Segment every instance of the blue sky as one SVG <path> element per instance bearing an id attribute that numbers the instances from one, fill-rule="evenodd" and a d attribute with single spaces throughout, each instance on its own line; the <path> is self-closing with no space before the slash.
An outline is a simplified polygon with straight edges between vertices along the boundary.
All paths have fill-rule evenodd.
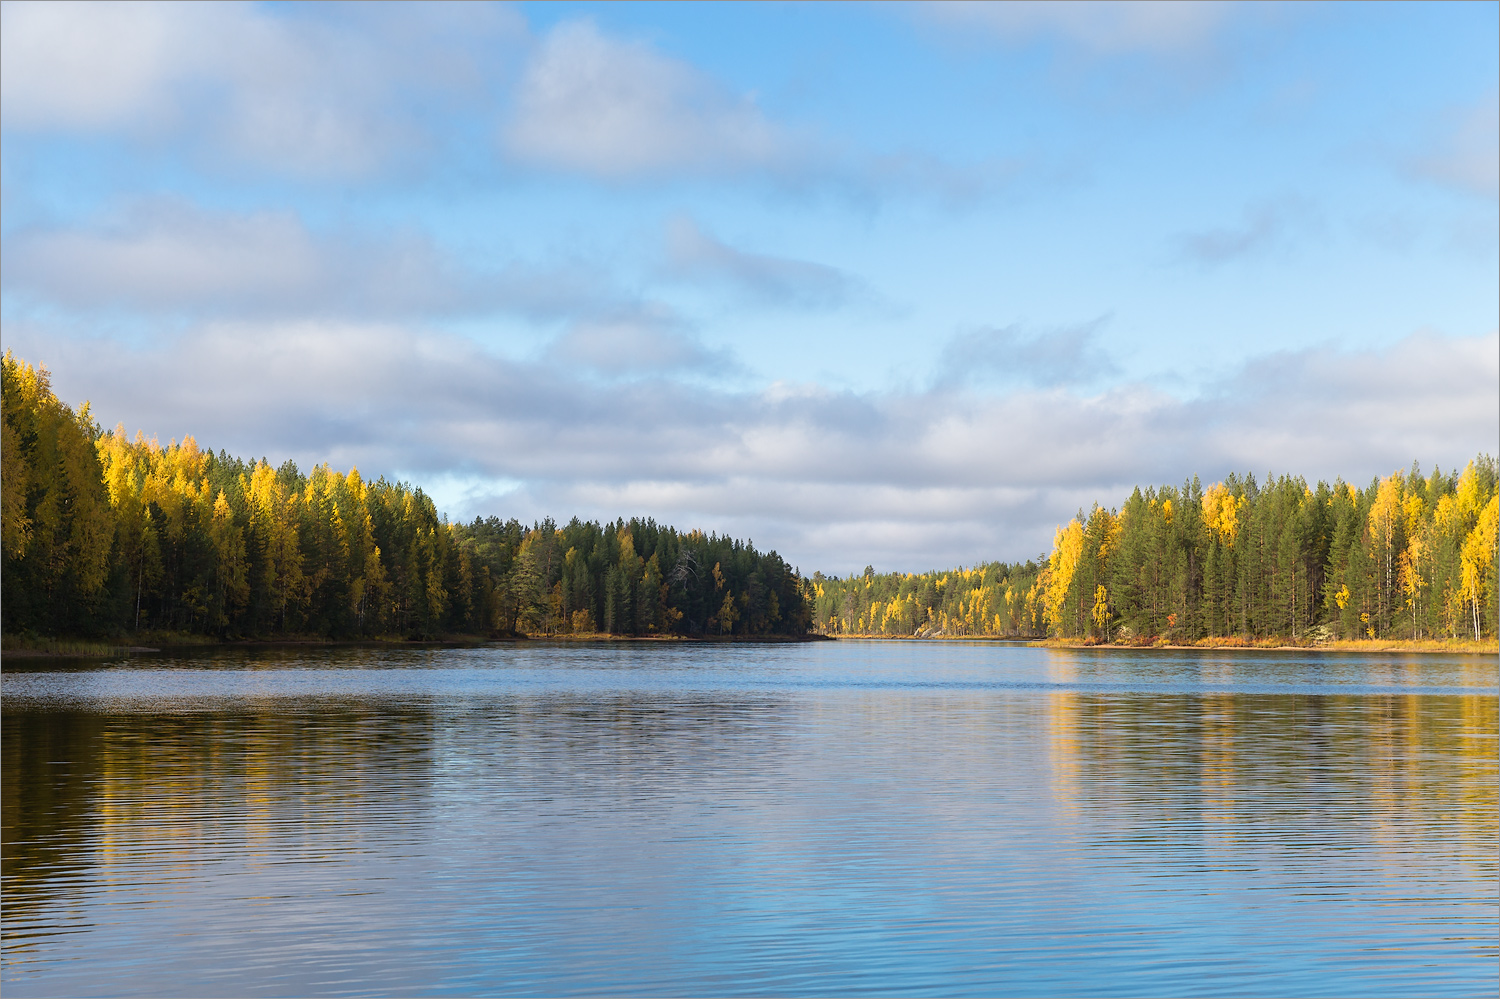
<path id="1" fill-rule="evenodd" d="M 91 402 L 101 423 L 249 454 L 411 479 L 453 516 L 642 516 L 754 538 L 807 570 L 916 569 L 1036 555 L 1079 506 L 1119 503 L 1132 485 L 1270 472 L 1362 481 L 1413 462 L 1452 468 L 1500 440 L 1498 4 L 360 5 L 4 5 L 0 90 L 0 328 L 7 348 L 50 367 L 63 398 Z"/>

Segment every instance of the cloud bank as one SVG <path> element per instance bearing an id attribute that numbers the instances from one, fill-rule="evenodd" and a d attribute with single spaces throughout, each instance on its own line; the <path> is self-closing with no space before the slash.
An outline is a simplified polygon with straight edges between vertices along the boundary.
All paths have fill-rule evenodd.
<path id="1" fill-rule="evenodd" d="M 636 9 L 610 15 L 636 34 L 569 17 L 534 35 L 516 9 L 486 5 L 6 4 L 0 10 L 0 101 L 5 123 L 4 341 L 27 359 L 51 364 L 65 398 L 92 398 L 100 418 L 245 454 L 349 466 L 439 484 L 454 515 L 637 515 L 755 537 L 808 569 L 917 568 L 1037 554 L 1056 524 L 1095 500 L 1117 504 L 1131 485 L 1266 470 L 1366 479 L 1417 459 L 1452 466 L 1496 445 L 1497 337 L 1418 334 L 1382 350 L 1317 347 L 1257 356 L 1179 318 L 1267 312 L 1258 334 L 1303 344 L 1323 335 L 1384 343 L 1425 323 L 1468 332 L 1493 328 L 1493 271 L 1399 246 L 1397 265 L 1308 254 L 1315 288 L 1288 279 L 1284 248 L 1319 223 L 1378 208 L 1399 222 L 1451 202 L 1481 261 L 1493 259 L 1497 116 L 1493 90 L 1444 92 L 1453 117 L 1413 128 L 1425 141 L 1382 153 L 1382 166 L 1427 201 L 1361 191 L 1343 175 L 1275 182 L 1309 194 L 1306 203 L 1261 189 L 1260 168 L 1298 162 L 1285 150 L 1233 147 L 1258 175 L 1240 191 L 1197 158 L 1207 119 L 1250 103 L 1243 88 L 1175 123 L 1183 75 L 1232 61 L 1255 8 L 1170 3 L 937 5 L 917 10 L 984 42 L 983 66 L 897 47 L 880 16 L 833 14 L 792 45 L 740 37 L 721 65 L 703 23 L 671 37 L 704 56 L 701 66 L 671 55 Z M 828 132 L 796 129 L 718 71 L 755 43 L 760 81 L 790 105 L 824 117 Z M 1239 364 L 1229 375 L 1177 394 L 1122 380 L 1121 370 Z M 800 380 L 803 369 L 857 368 L 874 356 L 901 366 L 875 391 L 844 391 Z M 1137 102 L 1123 129 L 1104 117 L 1138 72 L 1162 66 L 1173 100 Z M 1112 355 L 1099 332 L 1117 312 L 1149 359 Z M 1051 65 L 1094 82 L 1037 96 Z M 1141 265 L 1139 246 L 1166 247 L 1197 267 Z M 887 52 L 852 76 L 837 48 Z M 865 324 L 857 306 L 884 294 L 893 307 Z M 1081 308 L 1107 318 L 1076 326 L 1044 325 Z M 1357 94 L 1401 85 L 1365 68 Z M 872 241 L 837 259 L 812 259 L 840 242 Z M 1152 202 L 1202 208 L 1190 218 L 1155 211 Z M 1031 184 L 1048 162 L 1067 182 Z"/>
<path id="2" fill-rule="evenodd" d="M 539 320 L 565 318 L 619 307 L 626 294 L 597 269 L 577 263 L 540 263 L 514 259 L 487 269 L 456 257 L 419 230 L 310 229 L 297 213 L 283 210 L 240 213 L 208 211 L 179 200 L 158 199 L 136 203 L 89 226 L 30 226 L 11 233 L 3 243 L 3 288 L 21 299 L 77 312 L 124 309 L 152 315 L 176 314 L 282 316 L 330 315 L 391 319 L 457 317 L 508 313 Z"/>
<path id="3" fill-rule="evenodd" d="M 1052 37 L 1093 52 L 1104 54 L 1131 52 L 1168 53 L 1197 49 L 1209 42 L 1223 29 L 1231 14 L 1232 4 L 1217 2 L 1180 3 L 1173 0 L 1126 0 L 1105 4 L 1079 0 L 1048 0 L 1037 2 L 976 3 L 940 0 L 922 7 L 928 17 L 957 28 L 980 29 L 1008 41 L 1022 41 L 1037 37 Z"/>
<path id="4" fill-rule="evenodd" d="M 689 338 L 652 340 L 648 334 L 568 333 L 547 358 L 528 364 L 500 359 L 464 338 L 384 324 L 304 322 L 208 324 L 157 348 L 138 349 L 116 340 L 69 337 L 28 325 L 8 331 L 7 340 L 29 359 L 48 362 L 64 398 L 90 397 L 100 420 L 167 436 L 192 432 L 206 445 L 239 453 L 359 466 L 364 473 L 463 479 L 448 506 L 455 515 L 611 517 L 622 513 L 750 536 L 809 570 L 849 571 L 869 562 L 904 569 L 1033 555 L 1048 547 L 1054 525 L 1095 501 L 1117 505 L 1132 486 L 1250 471 L 1366 480 L 1418 460 L 1454 467 L 1480 451 L 1497 452 L 1500 338 L 1418 334 L 1385 351 L 1305 350 L 1264 356 L 1188 400 L 1135 384 L 1090 392 L 1059 385 L 1031 385 L 997 396 L 952 386 L 913 392 L 855 393 L 781 383 L 757 392 L 717 388 L 676 379 L 658 363 L 628 379 L 598 381 L 574 363 L 628 367 L 632 351 L 676 351 L 680 367 L 701 363 Z"/>
<path id="5" fill-rule="evenodd" d="M 392 10 L 382 5 L 317 8 L 289 13 L 248 4 L 54 3 L 5 3 L 0 29 L 0 103 L 8 128 L 37 132 L 79 131 L 112 132 L 148 141 L 187 137 L 205 153 L 286 173 L 333 177 L 363 174 L 429 146 L 434 138 L 427 126 L 432 110 L 482 102 L 495 68 L 525 35 L 521 21 L 505 8 L 474 4 L 426 4 Z"/>
<path id="6" fill-rule="evenodd" d="M 1449 115 L 1442 133 L 1426 153 L 1413 159 L 1410 166 L 1418 176 L 1490 199 L 1500 199 L 1500 97 L 1492 93 L 1484 100 L 1471 107 L 1461 109 Z"/>
<path id="7" fill-rule="evenodd" d="M 608 38 L 589 21 L 573 21 L 555 28 L 534 52 L 524 72 L 515 100 L 515 112 L 503 135 L 506 150 L 521 160 L 608 178 L 620 178 L 676 170 L 731 171 L 749 167 L 773 167 L 785 161 L 792 151 L 789 138 L 762 114 L 751 97 L 734 95 L 690 65 L 664 56 L 639 43 Z"/>
<path id="8" fill-rule="evenodd" d="M 960 334 L 950 339 L 943 350 L 939 385 L 986 384 L 1017 384 L 1043 387 L 1087 383 L 1116 372 L 1118 367 L 1099 340 L 1098 334 L 1104 323 L 1103 319 L 1080 326 L 1028 333 L 1016 326 L 1001 329 L 987 328 Z"/>
<path id="9" fill-rule="evenodd" d="M 807 308 L 826 308 L 844 304 L 856 291 L 855 282 L 835 268 L 818 263 L 749 252 L 731 246 L 705 232 L 690 219 L 680 218 L 668 224 L 666 245 L 669 276 L 713 282 L 728 288 L 742 298 L 758 304 Z"/>

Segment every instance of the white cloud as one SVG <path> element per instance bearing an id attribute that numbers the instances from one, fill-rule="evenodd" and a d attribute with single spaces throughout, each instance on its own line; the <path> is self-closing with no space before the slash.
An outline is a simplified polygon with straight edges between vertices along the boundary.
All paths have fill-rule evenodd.
<path id="1" fill-rule="evenodd" d="M 944 347 L 940 367 L 942 384 L 967 384 L 991 382 L 1047 386 L 1085 383 L 1114 372 L 1117 365 L 1099 343 L 1097 335 L 1104 319 L 1081 325 L 1028 333 L 1016 326 L 980 329 L 954 336 Z"/>
<path id="2" fill-rule="evenodd" d="M 761 114 L 752 97 L 735 95 L 689 65 L 658 54 L 644 44 L 607 38 L 589 21 L 573 21 L 555 28 L 533 55 L 521 81 L 513 117 L 503 139 L 510 152 L 523 160 L 610 178 L 686 169 L 711 171 L 771 166 L 782 162 L 790 152 L 787 138 Z"/>
<path id="3" fill-rule="evenodd" d="M 165 6 L 150 3 L 7 3 L 0 7 L 0 98 L 7 123 L 11 126 L 86 129 L 121 126 L 146 114 L 152 106 L 166 100 L 175 77 L 195 69 L 204 59 L 191 53 L 190 38 L 203 19 L 220 16 L 211 5 L 184 5 L 177 17 Z"/>
<path id="4" fill-rule="evenodd" d="M 1455 468 L 1478 451 L 1500 451 L 1500 336 L 1416 335 L 1383 352 L 1323 348 L 1265 356 L 1189 401 L 1135 385 L 1094 393 L 1050 387 L 982 397 L 969 391 L 857 394 L 804 385 L 749 392 L 659 378 L 600 380 L 548 363 L 510 363 L 461 338 L 382 324 L 300 322 L 214 324 L 149 349 L 12 321 L 5 342 L 30 361 L 47 361 L 64 399 L 92 398 L 98 418 L 167 436 L 192 431 L 204 445 L 246 455 L 357 465 L 364 473 L 494 482 L 505 499 L 453 513 L 532 517 L 650 515 L 665 522 L 748 535 L 810 569 L 917 568 L 1032 555 L 1048 546 L 1054 526 L 1093 501 L 1118 505 L 1134 484 L 1177 483 L 1195 473 L 1210 482 L 1232 471 L 1290 473 L 1363 482 L 1419 460 Z"/>
<path id="5" fill-rule="evenodd" d="M 1450 117 L 1445 132 L 1427 155 L 1417 158 L 1412 165 L 1416 173 L 1429 179 L 1492 199 L 1500 198 L 1500 98 L 1493 94 L 1485 100 Z"/>
<path id="6" fill-rule="evenodd" d="M 5 3 L 0 41 L 0 97 L 7 128 L 83 132 L 106 131 L 142 136 L 183 135 L 213 154 L 293 173 L 337 175 L 364 173 L 423 146 L 430 137 L 408 94 L 419 91 L 429 99 L 428 115 L 448 101 L 482 98 L 484 79 L 504 42 L 521 34 L 516 16 L 499 7 L 427 4 L 388 9 L 383 5 L 287 12 L 248 4 L 70 3 Z"/>
<path id="7" fill-rule="evenodd" d="M 1265 252 L 1286 245 L 1293 235 L 1317 231 L 1323 226 L 1316 207 L 1301 197 L 1288 196 L 1250 206 L 1243 212 L 1243 219 L 1239 224 L 1186 233 L 1178 238 L 1180 251 L 1187 258 L 1205 265 L 1214 265 Z"/>
<path id="8" fill-rule="evenodd" d="M 617 307 L 617 295 L 599 273 L 577 265 L 542 266 L 515 262 L 483 272 L 445 252 L 420 232 L 373 233 L 348 230 L 314 233 L 291 211 L 238 213 L 210 212 L 177 200 L 138 201 L 114 218 L 90 228 L 23 228 L 5 237 L 3 279 L 7 292 L 63 310 L 82 311 L 123 307 L 154 314 L 279 315 L 306 313 L 391 318 L 512 312 L 534 318 L 568 317 Z"/>
<path id="9" fill-rule="evenodd" d="M 1181 2 L 1177 0 L 1118 0 L 1108 3 L 1085 0 L 1046 0 L 1042 2 L 977 3 L 942 0 L 922 6 L 927 16 L 961 29 L 981 29 L 1013 42 L 1039 37 L 1054 37 L 1100 54 L 1140 51 L 1162 53 L 1196 50 L 1214 38 L 1230 16 L 1231 4 L 1215 2 Z"/>
<path id="10" fill-rule="evenodd" d="M 215 218 L 177 204 L 163 203 L 136 210 L 132 217 L 102 231 L 58 230 L 21 231 L 6 241 L 5 285 L 72 306 L 124 304 L 151 309 L 269 298 L 302 303 L 327 283 L 330 262 L 295 216 L 284 211 Z"/>
<path id="11" fill-rule="evenodd" d="M 343 178 L 398 173 L 422 164 L 467 162 L 475 122 L 488 129 L 500 121 L 500 152 L 521 163 L 612 180 L 664 175 L 756 172 L 793 187 L 816 186 L 867 201 L 883 190 L 916 191 L 966 203 L 1014 180 L 1022 165 L 1005 158 L 961 167 L 915 152 L 876 156 L 835 151 L 828 143 L 769 119 L 751 93 L 737 93 L 693 65 L 660 53 L 645 43 L 608 36 L 588 21 L 567 21 L 537 41 L 529 35 L 522 15 L 511 7 L 474 3 L 296 5 L 6 1 L 0 46 L 0 104 L 7 132 L 118 137 L 190 153 L 195 165 L 233 174 L 246 168 L 302 178 Z M 500 111 L 510 93 L 508 118 Z"/>
<path id="12" fill-rule="evenodd" d="M 1331 348 L 1281 352 L 1252 360 L 1189 407 L 1188 416 L 1201 430 L 1205 452 L 1231 455 L 1239 467 L 1327 475 L 1341 473 L 1355 480 L 1406 466 L 1413 460 L 1441 460 L 1450 468 L 1481 450 L 1496 454 L 1500 433 L 1500 335 L 1451 337 L 1424 330 L 1383 351 L 1344 351 Z"/>
<path id="13" fill-rule="evenodd" d="M 1224 227 L 1187 234 L 1180 239 L 1185 255 L 1204 263 L 1217 264 L 1245 255 L 1264 246 L 1278 235 L 1282 227 L 1282 221 L 1273 209 L 1263 208 L 1250 212 L 1243 226 Z"/>
<path id="14" fill-rule="evenodd" d="M 853 291 L 853 282 L 837 269 L 817 263 L 748 252 L 731 246 L 705 232 L 690 219 L 680 218 L 669 223 L 667 230 L 667 254 L 670 273 L 677 277 L 708 280 L 726 285 L 744 297 L 762 304 L 803 307 L 830 307 L 843 303 Z"/>
<path id="15" fill-rule="evenodd" d="M 718 372 L 733 368 L 732 359 L 725 353 L 706 349 L 688 330 L 678 316 L 659 304 L 648 303 L 581 319 L 549 346 L 548 359 L 552 362 L 609 376 L 654 376 L 683 371 Z"/>

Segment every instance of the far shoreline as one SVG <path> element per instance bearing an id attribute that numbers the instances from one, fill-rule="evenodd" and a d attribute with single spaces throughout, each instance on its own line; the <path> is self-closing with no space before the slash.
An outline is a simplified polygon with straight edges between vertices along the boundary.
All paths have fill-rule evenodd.
<path id="1" fill-rule="evenodd" d="M 326 648 L 331 649 L 462 649 L 514 643 L 605 644 L 625 643 L 707 645 L 805 644 L 836 641 L 990 643 L 1049 649 L 1101 652 L 1209 652 L 1372 653 L 1500 655 L 1500 640 L 1341 640 L 1311 644 L 1291 644 L 1282 639 L 1269 639 L 1260 644 L 1210 640 L 1202 644 L 1157 643 L 1147 644 L 1103 643 L 1075 639 L 1012 637 L 1008 636 L 829 634 L 810 632 L 800 636 L 639 635 L 579 634 L 447 635 L 430 639 L 330 639 L 300 636 L 270 639 L 184 640 L 177 636 L 142 636 L 153 644 L 124 644 L 64 639 L 18 640 L 8 635 L 0 659 L 92 658 L 235 649 L 253 650 Z"/>
<path id="2" fill-rule="evenodd" d="M 1017 644 L 1035 648 L 1098 651 L 1134 652 L 1171 651 L 1216 652 L 1301 652 L 1461 654 L 1500 655 L 1500 640 L 1477 641 L 1470 639 L 1442 640 L 1386 640 L 1382 639 L 1340 640 L 1310 644 L 1292 644 L 1283 639 L 1269 639 L 1263 644 L 1210 642 L 1202 644 L 1159 643 L 1139 644 L 1090 642 L 1074 639 L 947 635 L 916 636 L 908 635 L 847 634 L 827 637 L 838 640 L 909 642 L 971 642 Z"/>
<path id="3" fill-rule="evenodd" d="M 123 644 L 77 639 L 46 639 L 24 640 L 5 635 L 5 647 L 0 648 L 0 659 L 103 658 L 127 655 L 238 649 L 291 649 L 324 648 L 413 649 L 477 648 L 491 645 L 534 642 L 589 643 L 643 643 L 732 645 L 795 644 L 833 641 L 834 637 L 811 633 L 800 636 L 774 635 L 733 636 L 701 635 L 612 635 L 607 633 L 555 634 L 531 634 L 473 635 L 447 635 L 430 639 L 408 639 L 390 638 L 332 639 L 302 636 L 260 639 L 203 640 L 198 636 L 146 637 L 151 644 Z"/>
<path id="4" fill-rule="evenodd" d="M 1029 643 L 1035 647 L 1086 650 L 1140 651 L 1251 652 L 1301 652 L 1460 654 L 1489 655 L 1500 654 L 1500 640 L 1478 641 L 1469 639 L 1447 640 L 1385 640 L 1381 639 L 1341 640 L 1309 644 L 1292 644 L 1279 639 L 1268 640 L 1266 644 L 1163 644 L 1138 645 L 1119 643 L 1088 643 L 1076 640 L 1046 639 Z"/>

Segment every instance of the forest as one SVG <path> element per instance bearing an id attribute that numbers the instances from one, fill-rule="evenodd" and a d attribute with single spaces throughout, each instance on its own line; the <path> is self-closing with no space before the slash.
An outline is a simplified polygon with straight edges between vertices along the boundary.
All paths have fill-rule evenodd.
<path id="1" fill-rule="evenodd" d="M 1366 485 L 1232 475 L 1221 483 L 1137 488 L 1119 510 L 1098 505 L 1058 528 L 1051 553 L 1023 563 L 994 562 L 946 571 L 801 577 L 776 554 L 728 537 L 661 526 L 649 519 L 531 524 L 493 518 L 451 524 L 419 488 L 319 466 L 307 471 L 205 451 L 190 437 L 168 444 L 99 428 L 85 403 L 76 413 L 54 396 L 47 373 L 7 353 L 4 357 L 0 628 L 8 635 L 197 635 L 218 638 L 431 638 L 456 635 L 827 636 L 1052 638 L 1140 644 L 1209 641 L 1495 638 L 1497 631 L 1497 466 L 1493 456 L 1478 456 L 1461 471 L 1399 471 Z"/>
<path id="2" fill-rule="evenodd" d="M 814 631 L 829 635 L 896 637 L 980 637 L 1039 638 L 1047 636 L 1044 605 L 1037 592 L 1037 581 L 1045 573 L 1046 558 L 1021 564 L 985 563 L 975 568 L 917 573 L 878 573 L 868 565 L 862 574 L 841 578 L 814 573 L 808 581 Z"/>
<path id="3" fill-rule="evenodd" d="M 53 394 L 48 373 L 6 353 L 3 358 L 3 467 L 0 471 L 0 543 L 3 565 L 0 630 L 10 635 L 103 637 L 195 635 L 221 639 L 312 637 L 337 639 L 586 634 L 723 637 L 802 636 L 810 625 L 802 580 L 775 552 L 759 553 L 750 543 L 699 531 L 683 533 L 648 520 L 522 524 L 493 518 L 450 524 L 420 489 L 319 466 L 305 473 L 290 462 L 247 461 L 202 449 L 191 436 L 168 445 L 99 428 L 86 404 L 75 412 Z"/>
<path id="4" fill-rule="evenodd" d="M 1120 509 L 1094 508 L 1058 528 L 1050 555 L 1024 564 L 989 563 L 976 568 L 914 574 L 866 572 L 846 578 L 810 577 L 813 629 L 831 635 L 1045 637 L 1131 643 L 1280 640 L 1301 643 L 1359 639 L 1493 639 L 1497 632 L 1497 524 L 1500 520 L 1496 460 L 1480 455 L 1461 471 L 1422 473 L 1418 465 L 1358 488 L 1341 480 L 1309 487 L 1303 478 L 1234 476 L 1204 488 L 1196 477 L 1180 487 L 1137 488 Z"/>

